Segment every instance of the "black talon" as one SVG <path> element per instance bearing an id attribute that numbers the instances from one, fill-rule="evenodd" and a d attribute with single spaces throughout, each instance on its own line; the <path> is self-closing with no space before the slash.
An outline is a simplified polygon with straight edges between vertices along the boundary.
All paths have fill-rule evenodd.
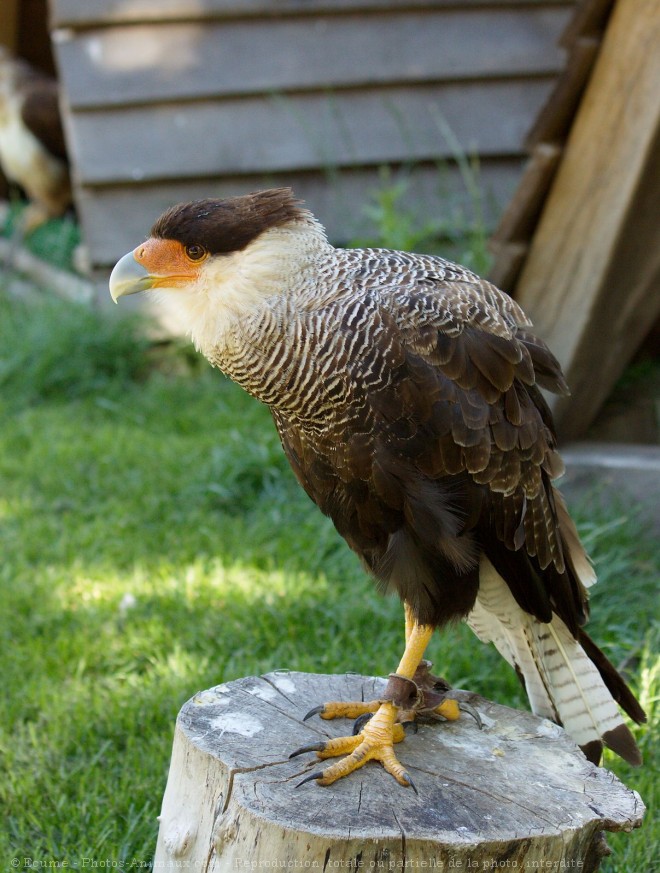
<path id="1" fill-rule="evenodd" d="M 295 787 L 298 788 L 306 783 L 323 777 L 323 771 L 319 771 L 312 774 L 306 777 L 298 783 Z"/>
<path id="2" fill-rule="evenodd" d="M 325 742 L 319 742 L 321 743 L 307 745 L 299 748 L 293 752 L 289 756 L 289 760 L 299 755 L 309 752 L 318 752 L 322 751 L 325 747 Z"/>
<path id="3" fill-rule="evenodd" d="M 483 723 L 481 718 L 477 710 L 469 704 L 458 700 L 458 709 L 472 716 L 475 720 L 479 729 L 483 729 Z"/>
<path id="4" fill-rule="evenodd" d="M 303 717 L 303 721 L 307 720 L 313 716 L 320 713 L 324 710 L 325 706 L 323 704 L 312 709 Z"/>
<path id="5" fill-rule="evenodd" d="M 403 775 L 407 780 L 409 785 L 414 791 L 416 795 L 420 795 L 412 779 L 407 771 L 405 771 Z"/>
<path id="6" fill-rule="evenodd" d="M 356 737 L 364 727 L 373 716 L 373 713 L 364 713 L 357 718 L 354 722 L 352 731 L 352 735 Z"/>

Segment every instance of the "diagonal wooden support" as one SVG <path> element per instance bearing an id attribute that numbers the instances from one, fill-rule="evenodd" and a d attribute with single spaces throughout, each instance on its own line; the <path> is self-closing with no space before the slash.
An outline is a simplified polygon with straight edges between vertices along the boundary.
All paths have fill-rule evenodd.
<path id="1" fill-rule="evenodd" d="M 657 205 L 660 201 L 660 65 L 660 17 L 657 0 L 617 0 L 596 65 L 579 110 L 514 295 L 534 321 L 535 329 L 549 344 L 563 365 L 573 396 L 556 400 L 554 411 L 563 437 L 579 436 L 586 429 L 622 371 L 660 314 L 660 226 Z"/>

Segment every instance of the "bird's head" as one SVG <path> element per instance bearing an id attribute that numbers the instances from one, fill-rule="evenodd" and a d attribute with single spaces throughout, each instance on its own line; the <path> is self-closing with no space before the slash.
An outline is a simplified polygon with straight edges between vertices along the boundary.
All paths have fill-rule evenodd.
<path id="1" fill-rule="evenodd" d="M 183 320 L 182 327 L 191 333 L 199 346 L 200 324 L 217 323 L 247 316 L 267 298 L 286 291 L 309 262 L 328 244 L 322 227 L 294 196 L 289 187 L 262 191 L 225 200 L 206 199 L 178 205 L 168 210 L 155 222 L 148 239 L 123 257 L 116 265 L 110 277 L 110 292 L 116 303 L 121 296 L 154 289 L 166 292 Z"/>

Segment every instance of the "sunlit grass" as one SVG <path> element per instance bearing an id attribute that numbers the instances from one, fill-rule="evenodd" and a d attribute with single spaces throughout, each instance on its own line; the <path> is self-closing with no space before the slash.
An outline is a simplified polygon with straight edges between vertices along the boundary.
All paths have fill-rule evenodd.
<path id="1" fill-rule="evenodd" d="M 298 487 L 284 459 L 267 411 L 216 373 L 163 377 L 144 343 L 127 366 L 133 326 L 61 304 L 29 307 L 4 302 L 0 330 L 0 553 L 0 674 L 3 678 L 0 797 L 0 865 L 8 870 L 11 857 L 80 862 L 81 857 L 149 860 L 153 852 L 176 715 L 183 702 L 199 690 L 227 680 L 280 668 L 333 673 L 347 670 L 384 675 L 391 671 L 402 648 L 402 611 L 395 599 L 379 597 L 346 546 Z M 577 514 L 601 579 L 594 591 L 591 633 L 617 664 L 623 663 L 652 720 L 637 733 L 647 761 L 638 772 L 610 756 L 608 766 L 652 804 L 658 758 L 650 738 L 657 724 L 658 634 L 653 628 L 658 556 L 635 511 L 615 503 L 605 512 L 584 501 Z M 462 625 L 435 636 L 428 654 L 453 683 L 516 706 L 527 706 L 514 673 Z M 610 837 L 615 853 L 601 868 L 608 873 L 650 870 L 658 852 L 657 832 L 649 820 L 640 833 Z M 44 363 L 66 354 L 66 378 L 56 378 Z M 62 342 L 61 324 L 67 325 L 69 351 Z M 76 317 L 82 341 L 76 347 Z M 83 334 L 96 331 L 96 343 Z"/>

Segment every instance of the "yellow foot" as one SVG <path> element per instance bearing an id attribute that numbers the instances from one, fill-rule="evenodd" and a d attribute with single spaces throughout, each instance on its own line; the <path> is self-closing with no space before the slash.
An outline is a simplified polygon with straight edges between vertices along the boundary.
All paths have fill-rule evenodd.
<path id="1" fill-rule="evenodd" d="M 394 754 L 393 745 L 405 739 L 404 725 L 415 724 L 417 720 L 434 722 L 440 720 L 455 721 L 463 710 L 474 717 L 481 728 L 481 720 L 477 711 L 468 704 L 449 696 L 450 686 L 430 673 L 430 662 L 422 661 L 411 680 L 399 674 L 391 674 L 382 699 L 365 702 L 331 702 L 317 707 L 308 712 L 304 720 L 318 714 L 322 719 L 346 718 L 355 719 L 353 734 L 302 747 L 291 754 L 291 758 L 307 752 L 316 752 L 320 760 L 346 755 L 342 760 L 303 779 L 298 785 L 314 780 L 323 785 L 328 785 L 361 767 L 369 760 L 377 760 L 403 785 L 415 788 L 409 775 L 401 765 Z"/>
<path id="2" fill-rule="evenodd" d="M 430 710 L 430 714 L 441 717 L 449 721 L 459 720 L 460 716 L 460 710 L 463 708 L 455 698 L 445 698 L 442 702 Z"/>
<path id="3" fill-rule="evenodd" d="M 363 737 L 359 731 L 351 736 L 339 737 L 302 747 L 289 755 L 290 759 L 307 752 L 316 752 L 319 759 L 325 759 L 350 754 L 362 743 Z M 393 743 L 400 743 L 405 737 L 405 733 L 403 725 L 397 723 L 393 725 L 392 737 Z"/>
<path id="4" fill-rule="evenodd" d="M 402 725 L 396 723 L 398 708 L 390 702 L 384 702 L 379 705 L 377 710 L 357 736 L 335 738 L 317 745 L 305 747 L 294 752 L 291 757 L 307 751 L 316 751 L 320 759 L 346 755 L 345 757 L 321 771 L 313 773 L 301 781 L 298 786 L 315 779 L 320 785 L 328 785 L 360 768 L 370 760 L 377 760 L 402 785 L 416 789 L 410 776 L 399 762 L 393 750 L 393 745 L 405 738 Z"/>
<path id="5" fill-rule="evenodd" d="M 460 716 L 460 709 L 474 713 L 469 706 L 464 705 L 448 695 L 451 690 L 447 682 L 430 674 L 430 662 L 422 660 L 412 680 L 397 674 L 391 674 L 383 698 L 364 702 L 327 702 L 309 711 L 304 717 L 304 722 L 316 714 L 325 720 L 344 718 L 357 719 L 358 731 L 372 714 L 377 712 L 384 702 L 393 702 L 398 710 L 397 722 L 405 723 L 413 722 L 418 718 L 434 721 L 439 717 L 446 720 L 457 720 Z"/>
<path id="6" fill-rule="evenodd" d="M 303 720 L 306 721 L 314 715 L 318 715 L 323 719 L 328 720 L 338 718 L 347 718 L 356 719 L 364 715 L 376 713 L 382 703 L 379 699 L 367 702 L 329 702 L 319 706 L 311 710 L 305 715 Z"/>

